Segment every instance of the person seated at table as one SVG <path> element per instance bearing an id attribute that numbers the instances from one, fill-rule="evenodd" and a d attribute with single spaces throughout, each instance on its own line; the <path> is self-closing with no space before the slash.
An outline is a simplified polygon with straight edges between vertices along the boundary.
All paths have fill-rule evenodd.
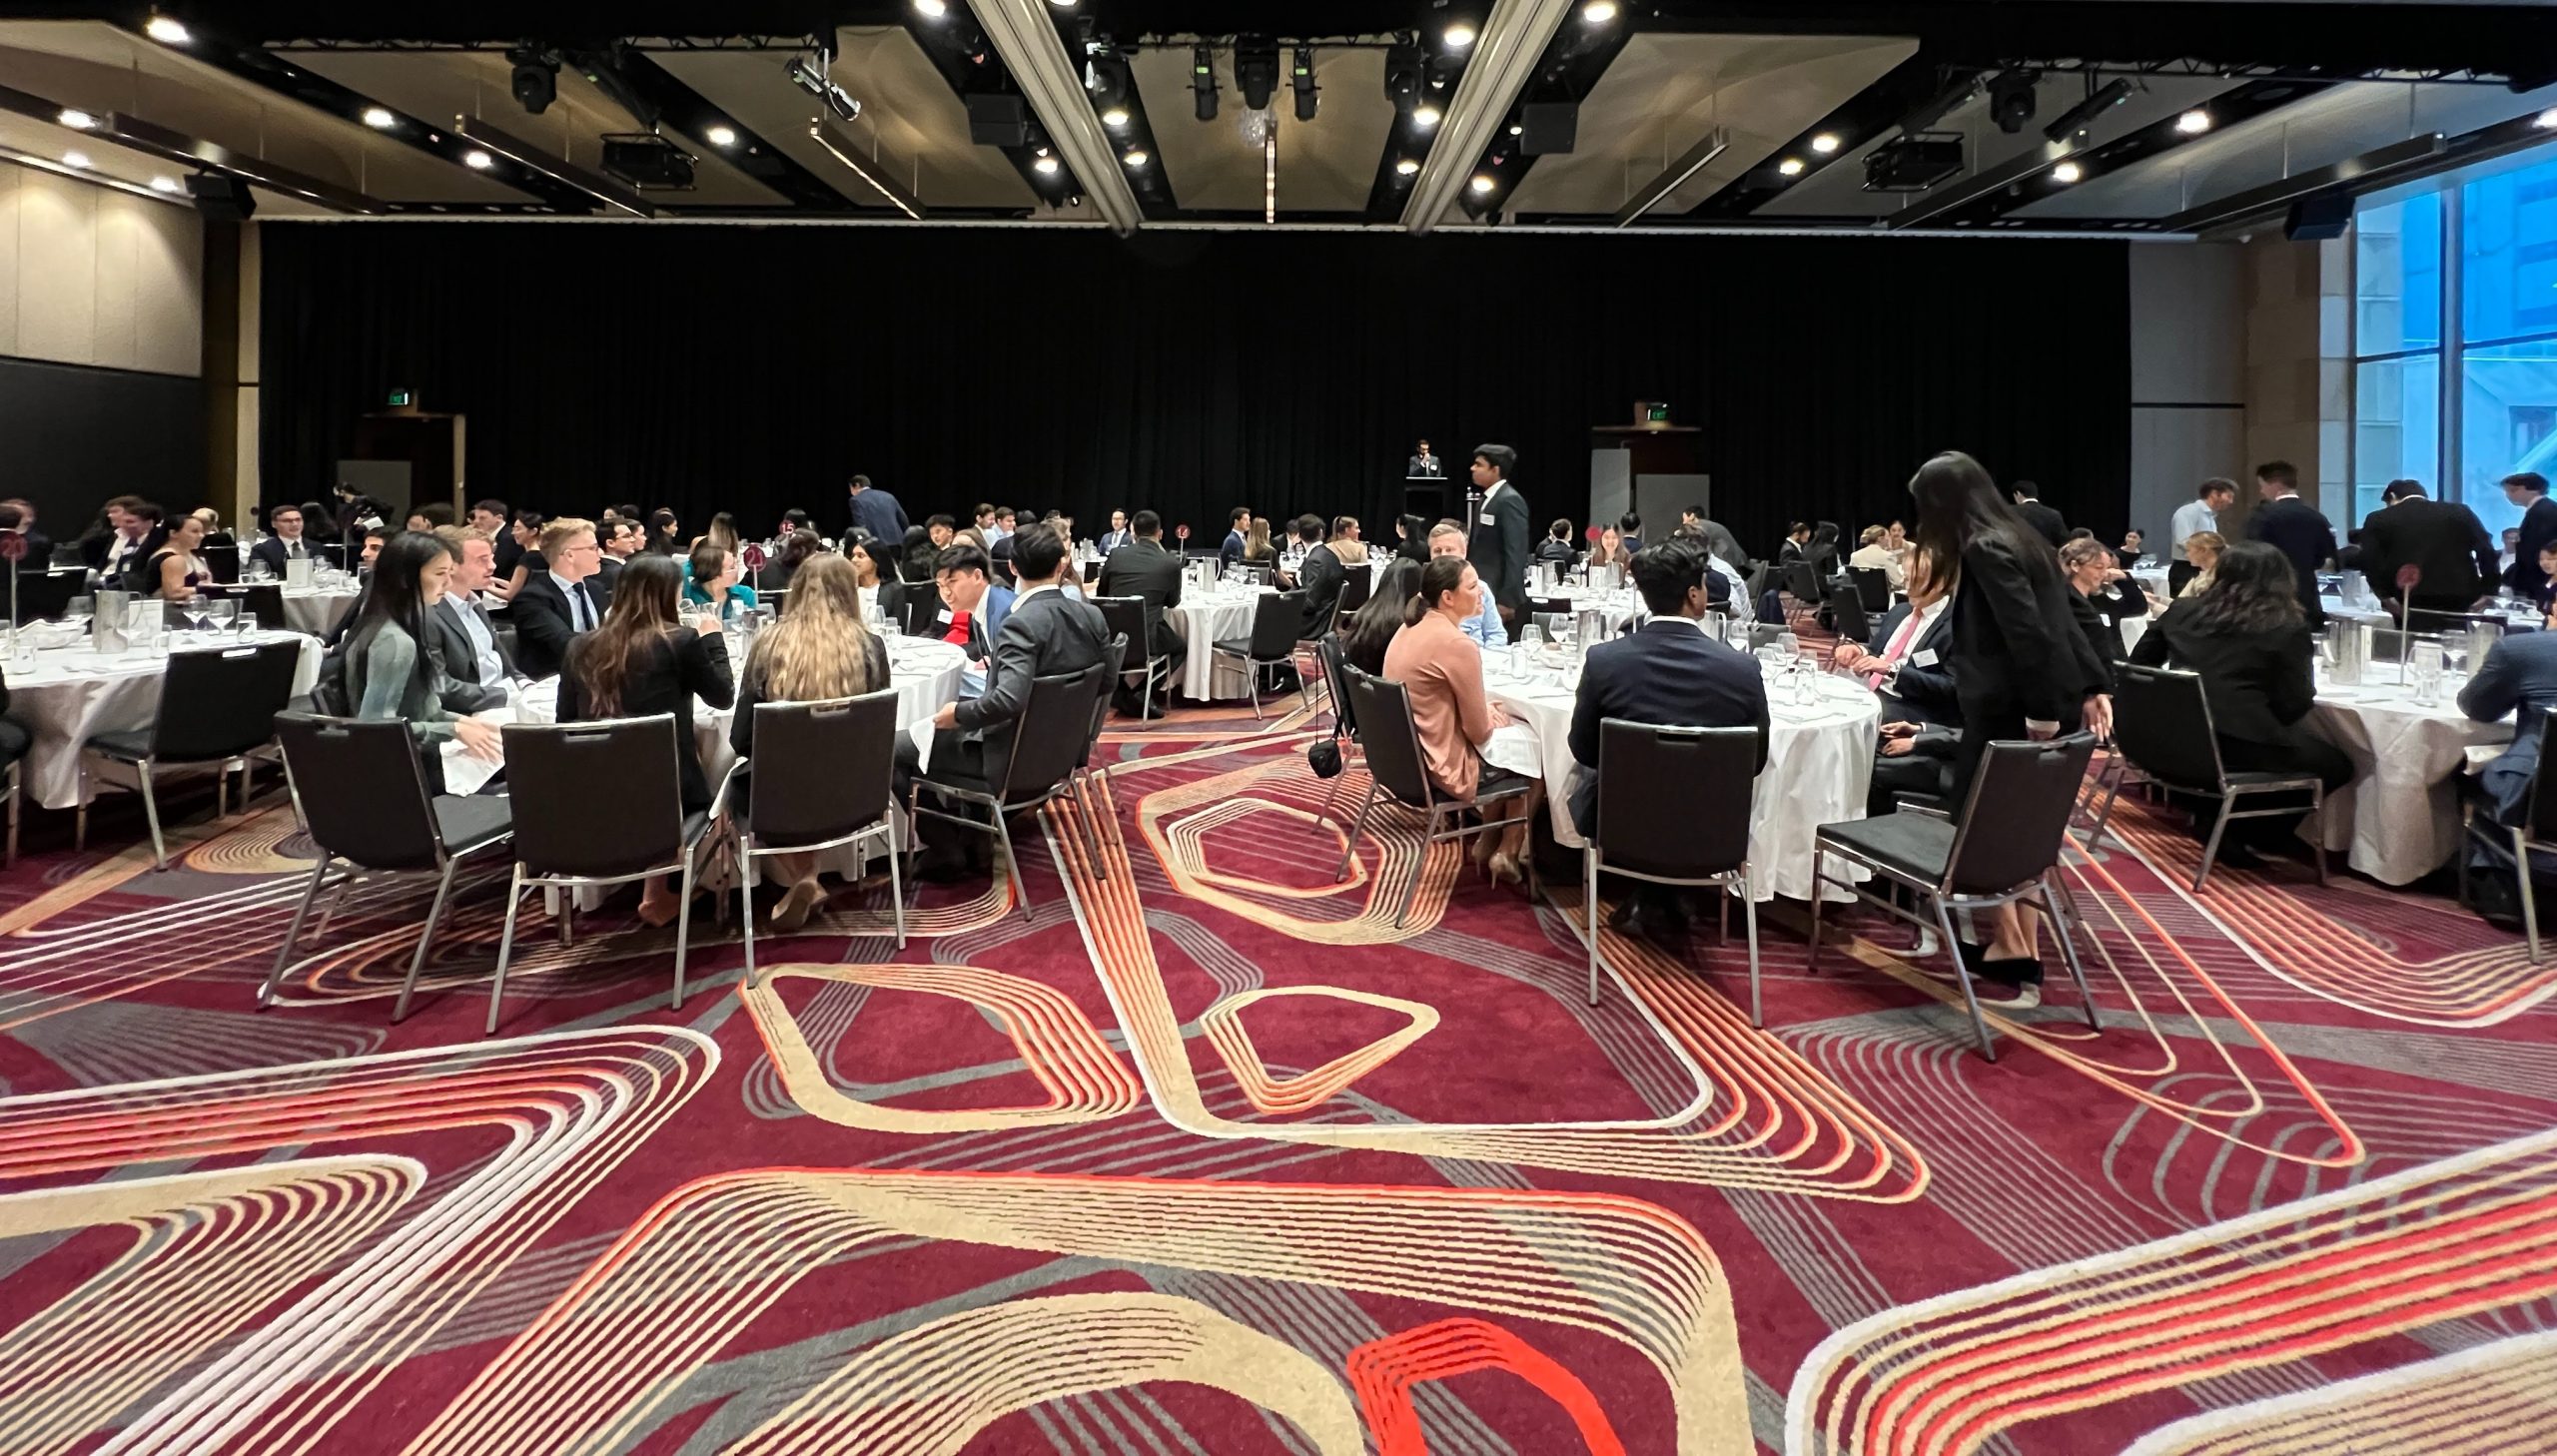
<path id="1" fill-rule="evenodd" d="M 1268 516 L 1253 516 L 1245 533 L 1245 542 L 1237 558 L 1239 564 L 1262 568 L 1264 577 L 1275 581 L 1278 562 L 1278 551 L 1272 537 L 1271 525 Z"/>
<path id="2" fill-rule="evenodd" d="M 1869 643 L 1842 642 L 1832 650 L 1833 665 L 1859 679 L 1879 696 L 1882 719 L 1958 727 L 1962 721 L 1959 696 L 1949 656 L 1952 643 L 1951 593 L 1932 578 L 1921 558 L 1915 558 L 1908 597 L 1891 608 L 1879 622 Z"/>
<path id="3" fill-rule="evenodd" d="M 318 554 L 305 534 L 306 517 L 300 507 L 286 502 L 270 511 L 268 521 L 272 535 L 255 543 L 250 549 L 252 560 L 263 563 L 279 581 L 288 575 L 288 564 L 291 560 L 316 558 Z"/>
<path id="4" fill-rule="evenodd" d="M 1464 635 L 1483 648 L 1507 647 L 1509 639 L 1491 594 L 1485 591 L 1482 596 L 1480 612 L 1459 624 Z M 1430 529 L 1427 537 L 1431 560 L 1454 559 L 1462 560 L 1467 556 L 1468 538 L 1465 528 L 1451 521 L 1442 521 Z"/>
<path id="5" fill-rule="evenodd" d="M 1417 514 L 1405 513 L 1396 518 L 1395 526 L 1397 539 L 1394 553 L 1397 558 L 1410 561 L 1416 564 L 1425 564 L 1431 554 L 1427 539 L 1431 526 L 1427 518 Z"/>
<path id="6" fill-rule="evenodd" d="M 124 511 L 124 523 L 108 555 L 108 562 L 102 573 L 102 583 L 142 594 L 153 594 L 159 585 L 156 574 L 146 570 L 148 561 L 169 539 L 162 507 L 150 501 L 137 501 Z"/>
<path id="7" fill-rule="evenodd" d="M 742 583 L 742 570 L 736 550 L 718 545 L 706 536 L 692 547 L 688 559 L 689 575 L 683 586 L 682 596 L 686 609 L 701 608 L 726 621 L 740 613 L 751 614 L 760 603 L 755 589 Z"/>
<path id="8" fill-rule="evenodd" d="M 37 528 L 37 508 L 23 497 L 12 497 L 0 500 L 0 512 L 15 512 L 15 527 L 25 538 L 26 548 L 18 567 L 20 571 L 45 572 L 50 566 L 55 544 L 48 535 Z"/>
<path id="9" fill-rule="evenodd" d="M 344 664 L 346 694 L 354 716 L 364 720 L 406 722 L 418 747 L 430 792 L 442 792 L 440 744 L 455 739 L 474 757 L 493 762 L 500 758 L 500 735 L 496 725 L 468 715 L 478 704 L 477 692 L 454 683 L 433 647 L 439 634 L 428 619 L 446 595 L 455 562 L 448 547 L 434 535 L 402 532 L 386 546 L 374 585 L 354 614 L 340 654 Z"/>
<path id="10" fill-rule="evenodd" d="M 2202 531 L 2189 536 L 2184 543 L 2186 562 L 2194 572 L 2174 594 L 2177 600 L 2196 596 L 2210 588 L 2218 561 L 2226 547 L 2225 538 L 2215 531 Z"/>
<path id="11" fill-rule="evenodd" d="M 941 553 L 933 578 L 944 608 L 916 633 L 961 646 L 973 663 L 985 661 L 999 638 L 1018 597 L 1014 588 L 992 581 L 988 558 L 971 547 L 956 544 Z M 1017 561 L 1018 541 L 1029 532 L 1027 528 L 1006 539 L 1014 541 Z"/>
<path id="12" fill-rule="evenodd" d="M 887 548 L 874 540 L 852 542 L 845 550 L 845 558 L 854 568 L 865 606 L 874 606 L 887 620 L 891 631 L 904 632 L 903 606 L 908 594 L 897 577 L 894 560 Z"/>
<path id="13" fill-rule="evenodd" d="M 799 530 L 813 530 L 812 518 L 809 512 L 803 508 L 791 507 L 782 513 L 772 539 L 785 542 Z"/>
<path id="14" fill-rule="evenodd" d="M 515 628 L 517 663 L 527 676 L 537 679 L 559 675 L 575 638 L 598 627 L 611 599 L 593 580 L 600 558 L 592 523 L 578 517 L 558 517 L 545 525 L 538 541 L 540 574 L 528 577 L 512 599 L 509 616 Z M 622 570 L 625 577 L 638 558 Z M 668 566 L 680 578 L 680 567 Z"/>
<path id="15" fill-rule="evenodd" d="M 208 566 L 197 553 L 206 535 L 206 523 L 201 516 L 191 514 L 180 518 L 171 529 L 164 545 L 149 557 L 136 578 L 143 583 L 145 592 L 169 603 L 193 600 L 201 586 L 213 580 Z"/>
<path id="16" fill-rule="evenodd" d="M 2129 528 L 2124 533 L 2118 553 L 2122 560 L 2136 563 L 2144 551 L 2144 534 L 2139 528 Z"/>
<path id="17" fill-rule="evenodd" d="M 1852 569 L 1883 571 L 1890 588 L 1895 592 L 1905 590 L 1905 554 L 1891 550 L 1887 526 L 1871 525 L 1860 532 L 1858 548 L 1848 556 L 1847 565 Z"/>
<path id="18" fill-rule="evenodd" d="M 945 513 L 938 513 L 928 517 L 924 524 L 928 541 L 937 555 L 938 551 L 945 548 L 955 540 L 957 527 L 955 517 Z"/>
<path id="19" fill-rule="evenodd" d="M 936 579 L 941 551 L 932 545 L 928 529 L 920 524 L 907 526 L 897 547 L 898 579 L 905 585 L 918 586 Z"/>
<path id="20" fill-rule="evenodd" d="M 204 522 L 204 535 L 199 547 L 199 552 L 236 551 L 238 543 L 233 534 L 224 527 L 220 513 L 215 507 L 209 505 L 200 507 L 190 513 Z"/>
<path id="21" fill-rule="evenodd" d="M 812 530 L 802 528 L 784 538 L 776 554 L 767 563 L 760 574 L 760 590 L 768 592 L 787 591 L 800 568 L 823 551 L 821 538 Z"/>
<path id="22" fill-rule="evenodd" d="M 454 563 L 439 599 L 427 608 L 428 644 L 439 652 L 444 673 L 455 682 L 483 690 L 482 707 L 504 702 L 504 685 L 516 674 L 503 641 L 499 638 L 487 610 L 477 598 L 494 576 L 493 545 L 483 530 L 446 525 L 431 533 L 445 548 Z"/>
<path id="23" fill-rule="evenodd" d="M 2130 659 L 2145 666 L 2171 665 L 2199 673 L 2223 765 L 2232 772 L 2261 771 L 2316 776 L 2330 793 L 2351 782 L 2355 769 L 2342 751 L 2301 726 L 2314 703 L 2315 646 L 2298 602 L 2296 574 L 2286 554 L 2266 542 L 2232 542 L 2218 555 L 2213 585 L 2195 597 L 2176 601 L 2140 638 Z M 2245 868 L 2259 863 L 2250 850 L 2279 843 L 2297 825 L 2295 816 L 2236 821 L 2224 839 L 2219 862 Z M 2212 820 L 2196 814 L 2194 832 L 2206 841 Z"/>
<path id="24" fill-rule="evenodd" d="M 737 531 L 733 514 L 724 510 L 714 514 L 704 532 L 694 543 L 709 542 L 731 551 L 738 550 L 741 545 L 741 539 Z"/>
<path id="25" fill-rule="evenodd" d="M 571 643 L 558 685 L 557 718 L 562 723 L 671 713 L 675 719 L 679 797 L 684 814 L 709 810 L 714 796 L 702 768 L 691 712 L 695 698 L 712 708 L 730 708 L 736 699 L 731 667 L 717 618 L 706 611 L 687 624 L 677 617 L 682 568 L 670 557 L 644 556 L 627 565 L 600 624 Z M 646 924 L 661 927 L 675 920 L 678 908 L 668 876 L 647 880 L 638 913 Z M 568 547 L 568 555 L 592 555 L 592 528 L 581 521 L 583 545 Z"/>
<path id="26" fill-rule="evenodd" d="M 2542 583 L 2533 598 L 2538 611 L 2544 616 L 2557 609 L 2557 540 L 2541 547 L 2538 554 L 2542 572 L 2550 574 L 2550 579 Z"/>
<path id="27" fill-rule="evenodd" d="M 1601 567 L 1614 566 L 1621 572 L 1630 569 L 1634 552 L 1626 547 L 1622 533 L 1616 525 L 1603 526 L 1598 540 L 1590 551 L 1586 563 L 1592 572 Z"/>
<path id="28" fill-rule="evenodd" d="M 984 790 L 1002 783 L 1008 767 L 1016 724 L 1027 707 L 1035 678 L 1083 672 L 1106 659 L 1112 634 L 1100 609 L 1085 598 L 1056 589 L 1068 566 L 1068 546 L 1045 523 L 1028 526 L 1012 537 L 1021 593 L 1000 619 L 982 693 L 944 706 L 936 715 L 934 744 L 928 770 L 910 735 L 901 735 L 897 747 L 896 792 L 904 800 L 917 777 Z M 926 879 L 945 881 L 971 872 L 989 837 L 926 818 L 916 827 L 926 846 L 922 871 Z M 946 556 L 974 550 L 954 545 Z"/>
<path id="29" fill-rule="evenodd" d="M 1712 638 L 1698 628 L 1711 601 L 1711 580 L 1702 546 L 1674 536 L 1633 556 L 1633 578 L 1651 615 L 1633 634 L 1589 647 L 1575 697 L 1568 747 L 1581 770 L 1570 792 L 1570 813 L 1584 839 L 1596 833 L 1601 726 L 1608 718 L 1661 726 L 1756 728 L 1755 773 L 1767 763 L 1770 715 L 1762 674 L 1755 659 Z M 1621 932 L 1673 944 L 1685 937 L 1688 919 L 1677 888 L 1636 881 L 1633 896 L 1619 902 L 1608 924 Z"/>
<path id="30" fill-rule="evenodd" d="M 2540 767 L 2539 751 L 2546 717 L 2557 708 L 2557 612 L 2546 613 L 2542 631 L 2508 632 L 2497 641 L 2460 692 L 2456 704 L 2472 720 L 2491 723 L 2514 714 L 2515 737 L 2479 774 L 2461 780 L 2461 793 L 2477 801 L 2484 817 L 2507 828 L 2527 826 L 2531 788 Z M 2473 874 L 2469 882 L 2470 907 L 2491 923 L 2515 930 L 2523 924 L 2510 845 L 2490 836 L 2470 836 L 2464 851 Z"/>
<path id="31" fill-rule="evenodd" d="M 1547 536 L 1538 542 L 1531 555 L 1531 561 L 1555 565 L 1558 570 L 1567 570 L 1576 560 L 1578 553 L 1572 541 L 1572 522 L 1567 519 L 1557 519 L 1550 524 Z"/>
<path id="32" fill-rule="evenodd" d="M 1375 676 L 1383 676 L 1385 655 L 1394 637 L 1401 630 L 1407 610 L 1417 598 L 1423 569 L 1422 564 L 1399 557 L 1388 565 L 1373 586 L 1369 600 L 1355 611 L 1338 634 L 1343 661 Z"/>
<path id="33" fill-rule="evenodd" d="M 443 501 L 428 501 L 412 507 L 407 513 L 404 524 L 406 530 L 420 532 L 432 532 L 436 527 L 454 524 L 457 518 L 450 503 Z"/>
<path id="34" fill-rule="evenodd" d="M 671 508 L 661 507 L 648 515 L 648 537 L 642 552 L 679 560 L 685 549 L 680 536 L 680 520 Z"/>
<path id="35" fill-rule="evenodd" d="M 1312 641 L 1331 631 L 1346 573 L 1344 565 L 1324 538 L 1322 518 L 1308 513 L 1297 518 L 1294 533 L 1305 550 L 1296 567 L 1291 588 L 1303 592 L 1304 599 L 1297 635 L 1299 641 Z"/>
<path id="36" fill-rule="evenodd" d="M 1403 686 L 1426 770 L 1435 791 L 1453 800 L 1470 801 L 1483 792 L 1521 782 L 1522 774 L 1484 764 L 1478 751 L 1509 719 L 1492 706 L 1483 686 L 1481 650 L 1466 635 L 1461 623 L 1482 614 L 1489 604 L 1477 572 L 1462 556 L 1441 555 L 1422 570 L 1419 589 L 1385 654 L 1383 677 Z M 1477 836 L 1473 856 L 1495 880 L 1519 884 L 1529 820 L 1525 816 L 1542 800 L 1539 792 L 1504 802 L 1485 810 L 1487 819 L 1516 815 L 1504 830 Z"/>
<path id="37" fill-rule="evenodd" d="M 1101 596 L 1138 598 L 1146 602 L 1149 625 L 1149 654 L 1167 658 L 1167 678 L 1177 679 L 1187 658 L 1187 643 L 1163 613 L 1180 604 L 1185 567 L 1179 555 L 1162 546 L 1162 517 L 1149 508 L 1134 515 L 1129 539 L 1104 560 L 1097 588 Z M 1119 689 L 1119 706 L 1125 712 L 1142 712 L 1146 706 L 1145 694 L 1122 683 Z M 1152 706 L 1155 717 L 1164 715 L 1169 691 L 1157 694 Z"/>
<path id="38" fill-rule="evenodd" d="M 790 611 L 757 635 L 740 673 L 729 742 L 746 766 L 731 783 L 731 813 L 742 818 L 749 810 L 753 788 L 752 760 L 756 710 L 760 703 L 822 702 L 859 696 L 889 686 L 892 668 L 884 641 L 867 628 L 855 569 L 844 557 L 821 555 L 812 557 L 796 575 Z M 817 854 L 776 854 L 762 861 L 772 878 L 790 888 L 769 915 L 774 930 L 797 931 L 825 896 L 818 878 Z M 786 792 L 790 773 L 831 773 L 832 764 L 774 764 L 760 777 L 772 792 Z"/>
<path id="39" fill-rule="evenodd" d="M 2120 567 L 2113 554 L 2096 539 L 2072 540 L 2059 551 L 2063 570 L 2072 589 L 2071 606 L 2080 630 L 2108 666 L 2125 660 L 2120 622 L 2148 614 L 2148 600 Z"/>

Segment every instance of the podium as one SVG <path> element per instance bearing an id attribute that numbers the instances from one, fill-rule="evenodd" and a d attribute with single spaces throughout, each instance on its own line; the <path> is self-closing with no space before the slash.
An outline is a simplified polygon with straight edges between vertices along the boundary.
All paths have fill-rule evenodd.
<path id="1" fill-rule="evenodd" d="M 1442 476 L 1407 476 L 1403 478 L 1402 513 L 1419 515 L 1432 521 L 1445 518 L 1450 514 L 1447 508 L 1451 481 Z"/>

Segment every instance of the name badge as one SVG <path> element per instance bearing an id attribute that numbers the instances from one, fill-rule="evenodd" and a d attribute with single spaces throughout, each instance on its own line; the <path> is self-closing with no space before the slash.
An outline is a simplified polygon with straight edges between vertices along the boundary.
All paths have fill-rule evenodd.
<path id="1" fill-rule="evenodd" d="M 1926 649 L 1914 653 L 1910 660 L 1913 665 L 1924 668 L 1935 666 L 1939 659 L 1939 653 L 1934 649 Z"/>
<path id="2" fill-rule="evenodd" d="M 1497 524 L 1496 517 L 1492 512 L 1485 511 L 1479 515 L 1479 523 L 1487 525 Z"/>
<path id="3" fill-rule="evenodd" d="M 937 621 L 944 624 L 954 623 L 954 612 L 950 609 L 946 608 L 938 613 Z"/>

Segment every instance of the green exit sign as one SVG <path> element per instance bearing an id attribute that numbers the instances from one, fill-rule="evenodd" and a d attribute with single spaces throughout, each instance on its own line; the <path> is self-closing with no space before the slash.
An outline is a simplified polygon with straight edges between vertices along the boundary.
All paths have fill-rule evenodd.
<path id="1" fill-rule="evenodd" d="M 413 403 L 414 395 L 412 390 L 405 388 L 391 390 L 387 399 L 389 407 L 410 407 Z"/>

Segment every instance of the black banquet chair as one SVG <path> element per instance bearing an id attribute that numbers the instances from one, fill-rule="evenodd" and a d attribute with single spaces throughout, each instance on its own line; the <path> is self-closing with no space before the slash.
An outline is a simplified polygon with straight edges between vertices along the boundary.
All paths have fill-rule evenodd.
<path id="1" fill-rule="evenodd" d="M 1012 815 L 1038 809 L 1069 791 L 1074 772 L 1089 757 L 1094 698 L 1105 694 L 1118 657 L 1113 653 L 1083 672 L 1037 677 L 1016 728 L 1010 755 L 1001 765 L 987 764 L 1000 773 L 1000 782 L 942 780 L 918 776 L 913 781 L 908 807 L 910 820 L 927 817 L 994 835 L 1001 845 L 1020 911 L 1028 916 L 1026 886 L 1006 821 Z M 961 808 L 984 810 L 985 819 L 955 811 Z M 927 807 L 921 800 L 928 792 L 941 804 Z"/>
<path id="2" fill-rule="evenodd" d="M 2095 746 L 2094 736 L 2082 732 L 2059 740 L 1992 740 L 1974 777 L 1960 827 L 1939 815 L 1911 810 L 1819 826 L 1815 835 L 1814 883 L 1806 969 L 1817 967 L 1826 887 L 1842 888 L 1867 905 L 1918 927 L 1938 930 L 1950 957 L 1984 1057 L 1995 1063 L 1996 1052 L 1961 954 L 1953 920 L 1954 910 L 1983 911 L 2022 901 L 2037 901 L 2052 917 L 2054 935 L 2083 999 L 2090 1028 L 2101 1030 L 2100 1015 L 2081 965 L 2065 906 L 2072 902 L 2056 876 L 2070 816 Z M 1869 892 L 1853 880 L 1827 876 L 1831 859 L 1863 867 L 1933 909 L 1933 921 Z"/>
<path id="3" fill-rule="evenodd" d="M 1217 657 L 1242 659 L 1249 679 L 1250 697 L 1256 721 L 1262 718 L 1261 675 L 1265 669 L 1293 662 L 1304 599 L 1302 592 L 1279 592 L 1261 595 L 1257 600 L 1250 636 L 1216 641 L 1212 648 Z"/>
<path id="4" fill-rule="evenodd" d="M 1358 566 L 1348 569 L 1342 581 L 1340 592 L 1335 604 L 1335 619 L 1358 610 L 1366 604 L 1371 597 L 1375 573 L 1371 567 Z"/>
<path id="5" fill-rule="evenodd" d="M 1610 718 L 1601 721 L 1595 832 L 1584 851 L 1583 928 L 1587 949 L 1590 1005 L 1598 1005 L 1601 963 L 1597 922 L 1598 884 L 1601 872 L 1671 886 L 1714 886 L 1736 891 L 1743 904 L 1750 973 L 1750 1007 L 1753 1026 L 1764 1028 L 1757 929 L 1748 860 L 1752 800 L 1766 745 L 1757 727 L 1698 728 L 1657 726 Z"/>
<path id="6" fill-rule="evenodd" d="M 156 779 L 171 768 L 216 767 L 218 816 L 226 811 L 220 801 L 234 765 L 243 773 L 243 803 L 247 797 L 248 758 L 274 742 L 276 719 L 290 701 L 302 649 L 300 641 L 288 640 L 212 649 L 173 651 L 150 726 L 94 735 L 82 744 L 79 802 L 75 815 L 75 848 L 84 848 L 90 804 L 90 760 L 97 757 L 135 767 L 154 849 L 154 870 L 166 870 L 167 853 L 156 797 Z"/>
<path id="7" fill-rule="evenodd" d="M 1478 835 L 1507 822 L 1484 819 L 1440 829 L 1442 822 L 1478 808 L 1533 792 L 1534 781 L 1523 781 L 1464 801 L 1446 799 L 1430 783 L 1403 684 L 1370 676 L 1353 664 L 1342 664 L 1341 673 L 1347 684 L 1353 720 L 1359 725 L 1360 742 L 1370 777 L 1369 792 L 1349 824 L 1334 881 L 1345 880 L 1360 830 L 1371 812 L 1381 805 L 1396 804 L 1423 816 L 1422 853 L 1435 843 Z M 1413 873 L 1393 925 L 1402 927 L 1417 893 L 1420 875 Z"/>
<path id="8" fill-rule="evenodd" d="M 1843 640 L 1863 644 L 1871 638 L 1872 631 L 1863 602 L 1857 590 L 1849 584 L 1841 583 L 1832 586 L 1828 598 L 1832 626 Z"/>
<path id="9" fill-rule="evenodd" d="M 333 865 L 342 860 L 350 867 L 344 885 L 363 875 L 432 874 L 438 883 L 393 1013 L 394 1024 L 405 1020 L 425 961 L 447 904 L 456 870 L 465 857 L 505 842 L 511 834 L 511 802 L 503 796 L 430 796 L 408 724 L 395 721 L 368 721 L 290 713 L 278 716 L 275 726 L 290 783 L 303 811 L 306 832 L 321 851 L 270 976 L 257 995 L 259 1008 L 272 1004 L 313 906 Z"/>
<path id="10" fill-rule="evenodd" d="M 675 719 L 664 713 L 644 717 L 555 724 L 508 724 L 500 728 L 514 814 L 514 863 L 485 1031 L 495 1033 L 522 895 L 531 886 L 571 893 L 578 887 L 619 885 L 667 873 L 680 877 L 671 1008 L 683 1006 L 691 895 L 697 854 L 727 792 L 723 779 L 708 810 L 688 815 L 681 808 Z M 593 792 L 600 783 L 615 786 L 612 793 Z"/>
<path id="11" fill-rule="evenodd" d="M 2197 673 L 2129 663 L 2116 664 L 2114 741 L 2117 761 L 2108 767 L 2109 786 L 2087 842 L 2091 850 L 2101 841 L 2120 791 L 2132 768 L 2166 789 L 2218 799 L 2221 807 L 2191 884 L 2196 893 L 2205 883 L 2227 824 L 2234 819 L 2289 816 L 2298 812 L 2296 801 L 2272 808 L 2243 810 L 2237 807 L 2247 795 L 2307 795 L 2316 828 L 2315 862 L 2320 885 L 2329 881 L 2324 831 L 2324 787 L 2317 775 L 2261 771 L 2228 771 L 2221 760 L 2207 697 Z"/>
<path id="12" fill-rule="evenodd" d="M 1151 628 L 1156 614 L 1143 597 L 1096 596 L 1090 599 L 1102 612 L 1108 629 L 1125 643 L 1117 657 L 1121 665 L 1120 679 L 1143 675 L 1141 714 L 1150 719 L 1155 692 L 1169 665 L 1169 656 L 1150 652 Z"/>
<path id="13" fill-rule="evenodd" d="M 1887 572 L 1881 568 L 1849 566 L 1847 573 L 1855 588 L 1864 611 L 1870 615 L 1886 614 L 1892 604 L 1893 593 Z"/>
<path id="14" fill-rule="evenodd" d="M 2462 810 L 2463 837 L 2485 842 L 2506 841 L 2496 847 L 2512 854 L 2519 881 L 2518 889 L 2530 962 L 2535 966 L 2543 961 L 2531 871 L 2531 851 L 2557 851 L 2557 777 L 2546 770 L 2557 748 L 2557 715 L 2548 715 L 2542 720 L 2540 769 L 2535 772 L 2526 799 L 2525 824 L 2507 827 L 2480 816 L 2481 804 L 2463 799 Z M 2465 843 L 2457 859 L 2456 885 L 2459 904 L 2467 904 L 2469 871 Z"/>
<path id="15" fill-rule="evenodd" d="M 818 702 L 757 704 L 754 731 L 755 760 L 788 772 L 766 778 L 767 792 L 751 792 L 738 824 L 739 896 L 747 985 L 760 985 L 755 966 L 753 895 L 758 861 L 773 855 L 827 850 L 875 837 L 886 843 L 897 949 L 906 948 L 905 909 L 891 813 L 898 695 L 893 686 L 856 697 Z"/>

